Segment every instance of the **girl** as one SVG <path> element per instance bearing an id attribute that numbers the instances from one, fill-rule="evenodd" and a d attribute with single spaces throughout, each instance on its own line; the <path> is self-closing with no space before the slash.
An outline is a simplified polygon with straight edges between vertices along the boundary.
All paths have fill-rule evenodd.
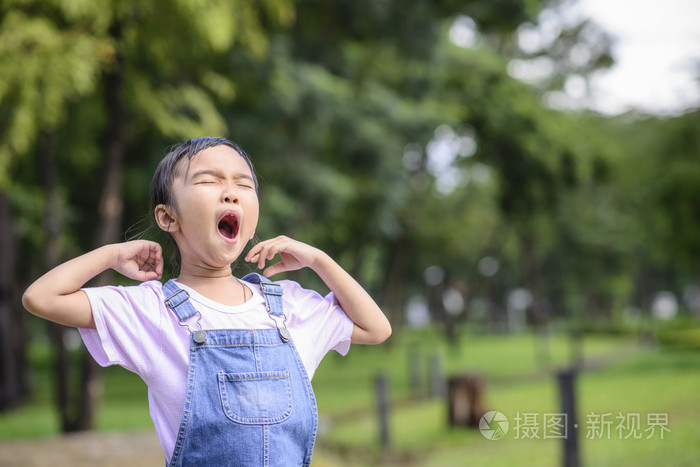
<path id="1" fill-rule="evenodd" d="M 263 275 L 251 274 L 240 280 L 232 275 L 231 266 L 255 234 L 259 212 L 257 179 L 248 155 L 233 142 L 220 138 L 205 137 L 191 140 L 175 148 L 158 164 L 151 187 L 152 210 L 156 224 L 174 240 L 180 276 L 161 285 L 163 262 L 160 244 L 143 240 L 103 246 L 54 268 L 31 285 L 23 295 L 23 305 L 33 314 L 64 325 L 78 327 L 88 350 L 101 366 L 118 364 L 139 375 L 147 384 L 151 417 L 169 465 L 309 465 L 317 429 L 317 410 L 310 379 L 323 356 L 332 349 L 346 355 L 350 343 L 379 344 L 389 337 L 392 328 L 378 306 L 360 285 L 323 251 L 283 236 L 261 242 L 252 247 L 244 259 L 262 268 L 278 254 L 280 261 L 264 269 Z M 332 291 L 325 298 L 290 281 L 269 282 L 266 277 L 309 266 Z M 86 282 L 108 268 L 143 283 L 138 286 L 82 288 Z"/>

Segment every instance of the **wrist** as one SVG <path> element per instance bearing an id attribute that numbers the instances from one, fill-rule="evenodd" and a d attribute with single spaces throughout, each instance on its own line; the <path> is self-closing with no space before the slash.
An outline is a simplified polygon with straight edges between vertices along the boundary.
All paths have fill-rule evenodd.
<path id="1" fill-rule="evenodd" d="M 332 266 L 337 263 L 326 253 L 322 250 L 318 249 L 318 252 L 312 263 L 309 267 L 321 277 L 325 271 L 326 273 Z"/>
<path id="2" fill-rule="evenodd" d="M 108 244 L 102 246 L 97 249 L 100 253 L 104 259 L 104 270 L 111 269 L 116 269 L 119 264 L 120 255 L 119 244 Z"/>

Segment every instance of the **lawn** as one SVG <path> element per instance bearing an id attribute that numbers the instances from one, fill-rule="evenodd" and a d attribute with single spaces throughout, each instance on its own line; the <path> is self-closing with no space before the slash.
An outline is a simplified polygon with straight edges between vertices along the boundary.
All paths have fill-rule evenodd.
<path id="1" fill-rule="evenodd" d="M 460 352 L 450 352 L 448 347 L 425 336 L 429 351 L 441 355 L 448 374 L 475 372 L 483 374 L 489 382 L 486 391 L 487 410 L 496 410 L 505 414 L 510 423 L 510 430 L 503 439 L 494 441 L 484 438 L 478 430 L 450 429 L 447 425 L 447 409 L 444 399 L 413 400 L 409 397 L 407 367 L 399 352 L 407 347 L 401 343 L 390 349 L 364 349 L 348 359 L 344 376 L 338 364 L 320 370 L 317 392 L 322 414 L 335 414 L 319 445 L 344 453 L 346 465 L 516 465 L 553 466 L 561 463 L 562 439 L 544 439 L 545 417 L 561 413 L 556 378 L 548 371 L 566 363 L 568 352 L 566 339 L 558 335 L 551 339 L 551 358 L 547 361 L 538 358 L 532 336 L 496 336 L 466 335 Z M 641 347 L 626 339 L 607 337 L 585 337 L 585 359 L 597 364 L 577 376 L 578 436 L 582 460 L 586 465 L 605 466 L 697 465 L 700 453 L 700 352 L 685 350 L 671 351 Z M 352 407 L 358 407 L 371 390 L 371 379 L 378 370 L 389 374 L 394 387 L 395 409 L 391 418 L 392 449 L 387 453 L 379 448 L 377 418 L 371 410 L 364 412 L 364 416 L 350 415 L 344 418 L 337 402 L 343 393 Z M 351 394 L 350 381 L 364 378 L 368 382 L 359 394 Z M 534 431 L 521 428 L 527 415 L 537 431 L 538 439 L 523 439 Z M 343 383 L 334 388 L 332 381 L 344 378 Z M 639 430 L 633 430 L 636 417 L 640 420 Z M 661 425 L 670 430 L 661 438 Z M 520 418 L 521 429 L 516 429 L 516 416 Z M 414 342 L 417 336 L 409 336 L 408 340 Z"/>
<path id="2" fill-rule="evenodd" d="M 332 352 L 321 364 L 313 380 L 321 418 L 316 465 L 414 465 L 418 466 L 469 465 L 559 465 L 562 439 L 543 439 L 545 414 L 560 413 L 556 381 L 551 372 L 570 361 L 569 342 L 565 335 L 553 335 L 544 341 L 529 334 L 495 335 L 464 331 L 458 346 L 447 345 L 435 331 L 403 332 L 380 347 L 354 347 L 346 358 Z M 689 350 L 670 351 L 639 346 L 631 338 L 589 335 L 583 341 L 584 361 L 595 364 L 577 377 L 578 436 L 583 463 L 596 466 L 695 465 L 700 457 L 700 353 Z M 503 412 L 511 427 L 503 439 L 494 441 L 484 438 L 478 430 L 450 429 L 447 425 L 447 410 L 444 398 L 430 398 L 430 361 L 438 361 L 444 376 L 475 372 L 486 379 L 485 401 L 488 409 Z M 125 430 L 150 428 L 145 385 L 138 377 L 119 368 L 107 368 L 104 373 L 104 396 L 96 423 L 101 430 Z M 21 409 L 0 415 L 0 439 L 20 438 L 52 435 L 58 433 L 58 421 L 51 404 L 48 349 L 39 342 L 32 347 L 37 392 L 35 398 Z M 389 379 L 392 410 L 390 421 L 392 448 L 384 451 L 379 447 L 373 379 L 381 372 Z M 539 439 L 522 439 L 525 431 L 516 427 L 516 415 L 523 419 L 527 415 L 538 430 Z M 621 423 L 622 418 L 639 416 L 641 439 L 635 439 Z M 663 439 L 659 428 L 650 433 L 649 417 L 668 417 Z M 612 421 L 609 435 L 593 431 L 593 422 L 603 420 Z"/>

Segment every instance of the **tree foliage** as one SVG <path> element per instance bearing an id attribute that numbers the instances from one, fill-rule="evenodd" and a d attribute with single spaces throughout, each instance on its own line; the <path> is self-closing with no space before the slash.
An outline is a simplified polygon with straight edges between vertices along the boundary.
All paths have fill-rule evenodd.
<path id="1" fill-rule="evenodd" d="M 505 320 L 509 290 L 525 287 L 533 294 L 531 321 L 540 326 L 560 317 L 609 318 L 630 305 L 646 307 L 653 292 L 663 287 L 679 292 L 697 280 L 700 221 L 696 200 L 699 190 L 697 112 L 665 119 L 636 115 L 605 117 L 589 112 L 563 112 L 544 105 L 572 77 L 583 77 L 611 63 L 608 37 L 591 23 L 565 24 L 538 48 L 523 49 L 520 39 L 538 23 L 560 17 L 566 2 L 533 0 L 377 1 L 203 0 L 105 2 L 16 0 L 3 3 L 0 20 L 0 193 L 11 201 L 12 215 L 2 226 L 11 228 L 23 262 L 15 267 L 17 289 L 45 270 L 48 256 L 60 261 L 115 238 L 114 231 L 143 231 L 148 184 L 155 165 L 172 142 L 207 134 L 229 136 L 252 154 L 261 182 L 260 238 L 284 233 L 326 249 L 372 291 L 399 328 L 407 298 L 425 293 L 424 271 L 437 264 L 445 272 L 442 287 L 458 290 L 467 305 L 466 317 L 497 323 Z M 517 67 L 542 58 L 554 64 L 551 73 L 538 82 L 518 79 Z M 496 272 L 487 274 L 478 266 L 485 257 L 497 262 Z M 458 47 L 460 33 L 473 38 Z"/>

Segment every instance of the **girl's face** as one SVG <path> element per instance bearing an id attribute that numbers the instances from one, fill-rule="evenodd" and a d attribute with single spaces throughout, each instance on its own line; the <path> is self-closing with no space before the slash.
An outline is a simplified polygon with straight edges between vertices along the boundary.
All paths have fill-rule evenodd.
<path id="1" fill-rule="evenodd" d="M 255 233 L 259 214 L 259 204 L 251 170 L 246 161 L 232 147 L 221 145 L 202 150 L 188 162 L 185 158 L 178 163 L 172 185 L 173 206 L 159 205 L 156 209 L 156 218 L 160 226 L 172 234 L 177 244 L 182 260 L 182 269 L 193 268 L 192 273 L 201 274 L 218 271 L 230 272 L 230 265 L 236 260 Z"/>

